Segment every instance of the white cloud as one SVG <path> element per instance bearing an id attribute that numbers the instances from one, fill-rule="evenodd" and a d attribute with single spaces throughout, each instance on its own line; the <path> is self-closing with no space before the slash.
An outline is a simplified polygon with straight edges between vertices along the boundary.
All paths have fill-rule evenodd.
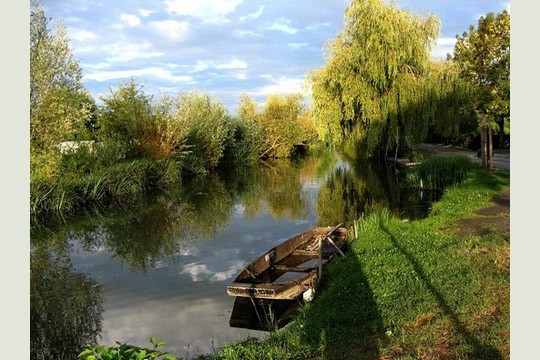
<path id="1" fill-rule="evenodd" d="M 247 68 L 247 64 L 246 63 L 242 61 L 237 59 L 234 59 L 229 62 L 224 64 L 220 64 L 215 66 L 216 69 L 242 69 Z"/>
<path id="2" fill-rule="evenodd" d="M 163 21 L 156 21 L 151 23 L 151 26 L 159 31 L 169 38 L 176 41 L 183 40 L 186 36 L 189 30 L 189 23 L 186 21 L 165 20 Z"/>
<path id="3" fill-rule="evenodd" d="M 442 59 L 442 60 L 446 59 L 446 55 L 449 53 L 452 54 L 453 52 L 456 41 L 456 38 L 442 37 L 437 40 L 435 45 L 431 53 L 431 57 L 435 59 Z"/>
<path id="4" fill-rule="evenodd" d="M 198 60 L 196 64 L 190 72 L 198 72 L 203 71 L 211 67 L 212 66 L 210 62 L 209 62 Z"/>
<path id="5" fill-rule="evenodd" d="M 235 58 L 227 63 L 216 64 L 216 63 L 209 61 L 204 61 L 198 60 L 196 64 L 192 66 L 188 73 L 200 72 L 211 68 L 220 70 L 243 69 L 247 68 L 247 64 L 245 62 Z"/>
<path id="6" fill-rule="evenodd" d="M 89 40 L 94 40 L 99 38 L 99 36 L 95 33 L 90 31 L 78 29 L 74 29 L 70 31 L 69 31 L 71 39 L 82 42 Z"/>
<path id="7" fill-rule="evenodd" d="M 297 29 L 290 26 L 291 24 L 290 20 L 282 18 L 280 18 L 274 23 L 266 27 L 267 30 L 272 30 L 279 31 L 293 35 L 298 31 Z"/>
<path id="8" fill-rule="evenodd" d="M 238 29 L 233 31 L 233 35 L 238 37 L 253 36 L 260 36 L 259 34 L 251 30 L 238 30 Z"/>
<path id="9" fill-rule="evenodd" d="M 302 78 L 291 78 L 283 76 L 276 79 L 268 76 L 260 76 L 263 78 L 267 78 L 271 80 L 271 84 L 263 86 L 249 93 L 253 96 L 260 96 L 277 95 L 299 93 L 304 93 L 303 88 L 304 82 Z"/>
<path id="10" fill-rule="evenodd" d="M 326 23 L 322 23 L 308 26 L 304 29 L 309 30 L 315 30 L 321 27 L 327 27 L 331 26 L 331 23 L 327 22 L 324 22 Z"/>
<path id="11" fill-rule="evenodd" d="M 192 82 L 194 77 L 182 75 L 181 76 L 175 75 L 164 69 L 156 67 L 149 67 L 147 68 L 128 70 L 102 71 L 92 71 L 85 75 L 84 78 L 94 80 L 100 82 L 119 79 L 127 79 L 132 77 L 137 78 L 145 76 L 153 77 L 172 82 Z"/>
<path id="12" fill-rule="evenodd" d="M 85 44 L 86 45 L 81 45 L 74 48 L 74 53 L 77 54 L 87 54 L 89 53 L 94 54 L 98 51 L 98 47 L 93 45 L 89 45 Z"/>
<path id="13" fill-rule="evenodd" d="M 165 0 L 166 9 L 168 13 L 194 17 L 209 22 L 223 20 L 226 15 L 234 10 L 243 0 L 230 0 L 226 1 L 220 0 L 199 0 L 195 1 L 177 0 Z"/>
<path id="14" fill-rule="evenodd" d="M 253 13 L 249 14 L 245 16 L 240 17 L 239 20 L 242 21 L 254 19 L 258 19 L 262 14 L 264 10 L 264 6 L 262 4 L 257 11 Z"/>
<path id="15" fill-rule="evenodd" d="M 122 13 L 121 16 L 120 15 L 122 21 L 129 26 L 134 27 L 139 26 L 141 23 L 140 19 L 137 16 L 129 14 Z"/>
<path id="16" fill-rule="evenodd" d="M 190 263 L 185 265 L 181 273 L 190 275 L 193 281 L 197 282 L 206 280 L 211 282 L 224 281 L 231 278 L 233 276 L 240 270 L 243 268 L 243 263 L 237 260 L 232 263 L 226 271 L 216 272 L 210 270 L 206 264 L 202 264 Z"/>
<path id="17" fill-rule="evenodd" d="M 293 49 L 297 49 L 303 47 L 307 47 L 308 45 L 308 43 L 304 43 L 306 42 L 302 43 L 289 43 L 288 46 Z"/>
<path id="18" fill-rule="evenodd" d="M 81 64 L 85 69 L 98 70 L 99 70 L 111 67 L 111 64 L 103 62 L 99 62 L 101 63 L 87 64 Z"/>
<path id="19" fill-rule="evenodd" d="M 125 62 L 140 58 L 147 58 L 160 57 L 165 53 L 156 51 L 152 51 L 152 44 L 145 42 L 138 44 L 114 44 L 104 45 L 103 50 L 107 53 L 112 55 L 107 58 L 107 61 L 112 62 Z"/>
<path id="20" fill-rule="evenodd" d="M 141 9 L 140 8 L 139 13 L 142 17 L 147 17 L 156 11 L 145 9 Z"/>
<path id="21" fill-rule="evenodd" d="M 247 78 L 247 74 L 244 72 L 240 72 L 235 75 L 235 77 L 236 79 L 241 80 L 246 80 Z"/>

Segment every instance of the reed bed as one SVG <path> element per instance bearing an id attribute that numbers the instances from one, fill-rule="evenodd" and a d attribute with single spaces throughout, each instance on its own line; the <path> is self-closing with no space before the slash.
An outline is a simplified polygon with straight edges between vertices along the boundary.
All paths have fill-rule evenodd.
<path id="1" fill-rule="evenodd" d="M 408 169 L 405 176 L 405 187 L 412 188 L 427 190 L 442 191 L 446 188 L 452 185 L 458 184 L 464 181 L 474 166 L 470 158 L 462 155 L 442 157 L 435 157 L 429 158 L 417 165 Z"/>
<path id="2" fill-rule="evenodd" d="M 156 189 L 179 180 L 179 166 L 173 161 L 154 162 L 147 159 L 140 159 L 127 162 L 119 163 L 99 170 L 83 176 L 58 176 L 53 179 L 48 179 L 41 177 L 32 177 L 30 183 L 31 190 L 30 213 L 33 220 L 43 220 L 52 216 L 69 216 L 85 208 L 96 207 L 106 208 L 114 204 L 128 204 L 137 201 L 144 195 Z"/>

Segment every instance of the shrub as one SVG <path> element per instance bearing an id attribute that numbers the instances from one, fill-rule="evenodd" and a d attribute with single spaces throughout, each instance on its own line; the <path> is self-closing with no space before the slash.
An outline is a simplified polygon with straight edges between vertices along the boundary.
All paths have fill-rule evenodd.
<path id="1" fill-rule="evenodd" d="M 111 91 L 110 95 L 101 99 L 105 104 L 102 112 L 100 132 L 102 139 L 118 143 L 121 156 L 129 159 L 138 158 L 146 158 L 156 161 L 175 158 L 183 156 L 187 150 L 184 145 L 186 133 L 181 125 L 171 116 L 172 101 L 165 97 L 154 106 L 152 102 L 152 97 L 144 94 L 141 87 L 137 86 L 136 82 L 132 79 L 129 83 L 121 84 L 115 91 Z"/>
<path id="2" fill-rule="evenodd" d="M 79 354 L 79 358 L 85 360 L 94 360 L 98 359 L 105 360 L 156 360 L 160 359 L 165 360 L 181 360 L 176 356 L 157 349 L 167 344 L 164 342 L 159 342 L 156 338 L 152 337 L 149 340 L 153 347 L 152 349 L 134 346 L 118 342 L 116 346 L 107 347 L 105 346 L 95 345 L 86 349 Z"/>
<path id="3" fill-rule="evenodd" d="M 227 111 L 224 105 L 219 101 L 211 97 L 207 94 L 203 94 L 195 91 L 187 94 L 180 94 L 176 103 L 176 111 L 174 117 L 175 126 L 185 130 L 186 134 L 186 144 L 190 146 L 190 153 L 186 155 L 185 159 L 183 163 L 185 167 L 195 173 L 204 172 L 216 168 L 224 154 L 226 142 L 230 137 L 232 129 Z"/>

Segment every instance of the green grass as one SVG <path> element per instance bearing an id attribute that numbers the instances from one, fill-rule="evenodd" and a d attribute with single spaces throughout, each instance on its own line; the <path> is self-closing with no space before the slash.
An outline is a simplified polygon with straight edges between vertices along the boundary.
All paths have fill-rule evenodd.
<path id="1" fill-rule="evenodd" d="M 405 223 L 384 213 L 363 219 L 360 225 L 360 237 L 346 257 L 330 265 L 322 290 L 313 302 L 306 305 L 291 325 L 274 333 L 265 341 L 252 339 L 223 347 L 213 355 L 214 359 L 509 359 L 509 269 L 504 260 L 509 253 L 509 232 L 490 233 L 482 236 L 460 236 L 448 229 L 456 220 L 475 217 L 473 210 L 489 205 L 495 196 L 509 186 L 509 171 L 484 172 L 478 169 L 470 172 L 461 184 L 448 188 L 440 201 L 434 205 L 431 215 L 426 219 Z"/>

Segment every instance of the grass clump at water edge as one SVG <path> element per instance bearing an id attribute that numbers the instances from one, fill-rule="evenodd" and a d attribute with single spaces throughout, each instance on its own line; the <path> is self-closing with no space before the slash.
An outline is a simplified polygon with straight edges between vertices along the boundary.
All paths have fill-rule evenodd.
<path id="1" fill-rule="evenodd" d="M 442 157 L 435 157 L 427 158 L 417 165 L 408 168 L 406 172 L 405 183 L 406 187 L 430 190 L 443 191 L 446 187 L 463 182 L 469 173 L 475 166 L 467 156 L 459 155 L 454 156 Z"/>
<path id="2" fill-rule="evenodd" d="M 102 207 L 107 207 L 113 204 L 127 203 L 137 201 L 145 194 L 160 187 L 165 183 L 170 183 L 178 180 L 179 169 L 177 164 L 173 161 L 154 162 L 146 159 L 140 159 L 116 164 L 85 175 L 77 176 L 58 176 L 52 180 L 37 176 L 31 177 L 30 186 L 31 199 L 30 214 L 33 219 L 38 220 L 54 216 L 68 216 L 82 210 L 93 206 Z"/>

